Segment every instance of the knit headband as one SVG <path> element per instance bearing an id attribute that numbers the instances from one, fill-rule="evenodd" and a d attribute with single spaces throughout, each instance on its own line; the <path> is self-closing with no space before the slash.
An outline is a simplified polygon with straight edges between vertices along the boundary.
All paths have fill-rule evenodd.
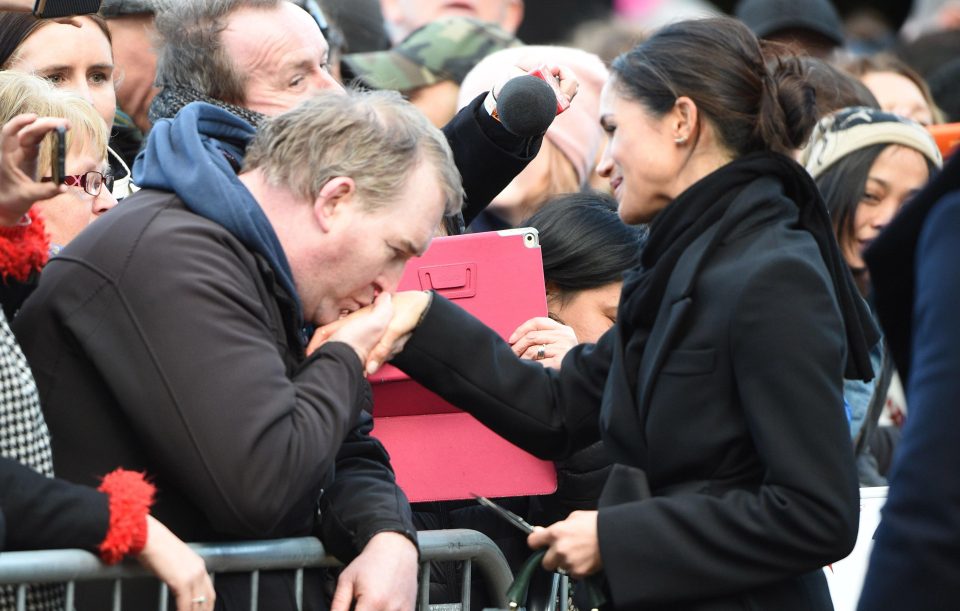
<path id="1" fill-rule="evenodd" d="M 868 107 L 851 107 L 839 111 L 823 118 L 818 122 L 806 147 L 802 150 L 800 161 L 815 179 L 832 165 L 851 153 L 877 144 L 902 145 L 916 150 L 938 167 L 942 166 L 943 161 L 939 150 L 931 135 L 921 125 L 907 118 Z"/>

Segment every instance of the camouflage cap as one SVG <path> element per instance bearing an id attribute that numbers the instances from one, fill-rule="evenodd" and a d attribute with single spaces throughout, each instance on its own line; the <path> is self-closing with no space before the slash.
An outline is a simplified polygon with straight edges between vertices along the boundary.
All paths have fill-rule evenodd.
<path id="1" fill-rule="evenodd" d="M 387 89 L 407 91 L 445 81 L 460 83 L 469 71 L 486 56 L 502 49 L 521 45 L 517 38 L 493 24 L 466 17 L 451 17 L 431 22 L 414 31 L 395 47 L 388 51 L 348 54 L 343 57 L 342 61 L 348 71 L 364 85 L 376 89 Z"/>

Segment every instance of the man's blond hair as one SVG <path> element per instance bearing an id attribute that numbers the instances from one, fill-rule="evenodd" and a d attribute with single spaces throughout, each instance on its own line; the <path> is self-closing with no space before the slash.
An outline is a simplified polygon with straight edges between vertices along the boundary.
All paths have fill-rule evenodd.
<path id="1" fill-rule="evenodd" d="M 394 91 L 346 92 L 325 91 L 261 125 L 246 154 L 244 170 L 260 169 L 271 184 L 286 187 L 302 198 L 314 200 L 328 181 L 337 176 L 351 177 L 356 184 L 358 193 L 369 209 L 382 208 L 395 200 L 418 165 L 424 161 L 434 167 L 445 201 L 445 214 L 450 215 L 459 211 L 463 200 L 462 183 L 446 138 L 421 112 Z"/>

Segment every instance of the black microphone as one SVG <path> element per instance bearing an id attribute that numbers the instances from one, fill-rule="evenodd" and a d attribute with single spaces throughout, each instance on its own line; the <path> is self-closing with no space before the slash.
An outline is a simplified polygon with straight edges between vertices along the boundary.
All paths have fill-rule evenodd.
<path id="1" fill-rule="evenodd" d="M 550 85 L 535 76 L 525 75 L 512 78 L 505 83 L 497 97 L 497 110 L 499 118 L 505 129 L 514 134 L 523 137 L 536 137 L 544 134 L 557 114 L 557 97 Z"/>

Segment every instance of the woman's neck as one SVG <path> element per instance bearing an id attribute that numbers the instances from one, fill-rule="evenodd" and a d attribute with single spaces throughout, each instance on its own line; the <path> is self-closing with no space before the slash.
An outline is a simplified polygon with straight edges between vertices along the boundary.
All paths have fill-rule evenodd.
<path id="1" fill-rule="evenodd" d="M 677 174 L 674 184 L 672 199 L 674 199 L 694 184 L 715 171 L 732 161 L 734 157 L 728 150 L 717 142 L 711 130 L 707 128 L 702 131 L 699 140 L 692 146 L 689 155 Z"/>

